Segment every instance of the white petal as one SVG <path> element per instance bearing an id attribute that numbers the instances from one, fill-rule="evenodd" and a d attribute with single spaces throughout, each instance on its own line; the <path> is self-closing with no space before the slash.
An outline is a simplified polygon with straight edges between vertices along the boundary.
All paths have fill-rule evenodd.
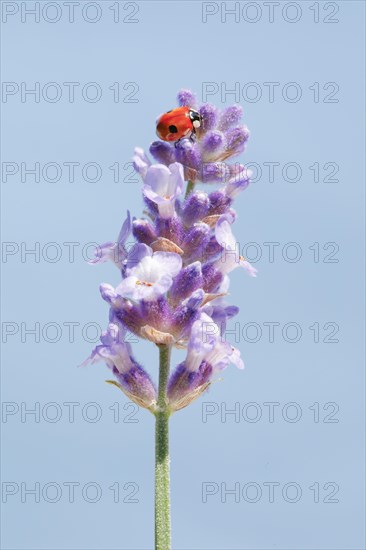
<path id="1" fill-rule="evenodd" d="M 134 151 L 134 155 L 133 158 L 132 158 L 135 170 L 141 175 L 142 179 L 144 179 L 146 175 L 148 167 L 149 167 L 151 163 L 150 162 L 148 158 L 144 152 L 142 148 L 137 147 Z"/>
<path id="2" fill-rule="evenodd" d="M 217 241 L 221 246 L 227 250 L 237 250 L 237 244 L 233 235 L 230 223 L 228 221 L 225 217 L 221 217 L 216 225 L 215 232 L 215 236 Z"/>
<path id="3" fill-rule="evenodd" d="M 184 186 L 184 171 L 183 166 L 179 163 L 174 163 L 168 166 L 171 173 L 169 179 L 167 194 L 169 196 L 176 196 L 181 194 Z"/>
<path id="4" fill-rule="evenodd" d="M 245 366 L 243 360 L 241 359 L 241 355 L 239 350 L 237 348 L 233 348 L 232 350 L 232 354 L 230 356 L 230 362 L 236 366 L 241 370 L 245 368 Z"/>
<path id="5" fill-rule="evenodd" d="M 154 266 L 158 269 L 161 274 L 167 273 L 174 278 L 178 274 L 182 267 L 182 259 L 180 255 L 175 253 L 163 252 L 156 252 L 153 256 Z"/>
<path id="6" fill-rule="evenodd" d="M 155 283 L 152 289 L 153 293 L 153 298 L 150 299 L 155 299 L 161 296 L 167 292 L 169 292 L 168 291 L 172 285 L 173 280 L 171 276 L 169 274 L 165 274 Z"/>
<path id="7" fill-rule="evenodd" d="M 169 181 L 171 173 L 168 167 L 164 165 L 160 164 L 156 164 L 149 167 L 146 174 L 145 179 L 145 184 L 150 186 L 159 196 L 163 197 L 167 196 L 168 192 Z"/>
<path id="8" fill-rule="evenodd" d="M 159 214 L 161 218 L 165 219 L 169 219 L 173 218 L 175 211 L 175 199 L 161 199 L 156 201 L 157 202 Z"/>
<path id="9" fill-rule="evenodd" d="M 134 300 L 138 299 L 138 284 L 137 286 L 138 278 L 135 276 L 129 276 L 122 281 L 116 288 L 116 293 L 120 296 Z"/>
<path id="10" fill-rule="evenodd" d="M 258 270 L 248 262 L 248 261 L 241 258 L 240 262 L 240 266 L 244 268 L 248 273 L 250 276 L 255 277 L 257 276 Z"/>

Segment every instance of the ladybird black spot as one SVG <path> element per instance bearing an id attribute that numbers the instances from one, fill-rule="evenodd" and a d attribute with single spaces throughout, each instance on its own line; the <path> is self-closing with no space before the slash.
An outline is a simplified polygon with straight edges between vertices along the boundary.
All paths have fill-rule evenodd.
<path id="1" fill-rule="evenodd" d="M 177 133 L 178 131 L 177 127 L 174 125 L 170 125 L 169 128 L 169 132 L 172 133 Z"/>

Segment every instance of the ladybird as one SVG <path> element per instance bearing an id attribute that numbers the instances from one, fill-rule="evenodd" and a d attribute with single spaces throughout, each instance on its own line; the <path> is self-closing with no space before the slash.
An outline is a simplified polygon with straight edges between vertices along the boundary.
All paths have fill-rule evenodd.
<path id="1" fill-rule="evenodd" d="M 162 141 L 175 142 L 181 139 L 194 136 L 196 128 L 199 128 L 201 124 L 201 116 L 197 111 L 187 106 L 182 106 L 169 111 L 160 116 L 157 121 L 156 130 L 157 135 Z"/>

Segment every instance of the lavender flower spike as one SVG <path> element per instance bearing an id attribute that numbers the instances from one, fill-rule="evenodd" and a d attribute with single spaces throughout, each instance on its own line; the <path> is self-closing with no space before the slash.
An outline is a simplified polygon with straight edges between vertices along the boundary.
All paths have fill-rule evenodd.
<path id="1" fill-rule="evenodd" d="M 119 267 L 120 279 L 114 286 L 104 283 L 100 285 L 100 294 L 109 306 L 109 329 L 101 335 L 101 341 L 84 364 L 90 364 L 103 360 L 112 371 L 116 381 L 109 381 L 123 391 L 129 399 L 153 413 L 156 419 L 155 514 L 155 550 L 171 550 L 169 475 L 169 416 L 187 406 L 209 389 L 216 376 L 233 363 L 241 370 L 244 366 L 239 350 L 231 346 L 225 337 L 230 319 L 239 313 L 239 307 L 226 304 L 229 287 L 229 273 L 237 267 L 242 267 L 254 278 L 258 272 L 241 254 L 231 228 L 238 216 L 232 206 L 237 196 L 249 186 L 251 173 L 241 162 L 234 164 L 231 159 L 244 151 L 250 134 L 242 121 L 242 108 L 236 104 L 221 110 L 210 104 L 199 105 L 194 94 L 186 89 L 179 92 L 177 100 L 182 109 L 172 114 L 177 128 L 176 142 L 154 141 L 148 149 L 156 162 L 152 163 L 141 147 L 134 148 L 133 164 L 142 181 L 141 188 L 145 211 L 132 220 L 129 211 L 116 243 L 104 243 L 92 263 L 101 263 L 111 259 Z M 150 376 L 134 358 L 130 345 L 125 342 L 126 330 L 154 345 L 159 350 L 158 391 Z M 185 350 L 185 359 L 170 370 L 172 352 L 174 348 Z M 200 114 L 200 125 L 194 126 L 192 108 Z M 178 132 L 178 127 L 191 124 L 187 134 Z M 131 237 L 134 245 L 127 250 L 127 239 Z M 207 192 L 206 183 L 215 187 Z M 249 279 L 242 284 L 250 284 Z"/>

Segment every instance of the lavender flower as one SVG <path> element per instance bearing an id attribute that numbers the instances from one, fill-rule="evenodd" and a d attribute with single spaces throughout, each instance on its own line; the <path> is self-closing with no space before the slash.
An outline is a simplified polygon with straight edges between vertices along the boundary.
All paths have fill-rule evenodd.
<path id="1" fill-rule="evenodd" d="M 228 273 L 237 267 L 243 267 L 251 276 L 256 277 L 257 271 L 244 257 L 240 255 L 239 248 L 239 244 L 235 239 L 232 232 L 228 217 L 226 216 L 221 216 L 216 225 L 215 234 L 217 242 L 222 246 L 223 250 L 221 257 L 214 266 L 223 273 Z"/>
<path id="2" fill-rule="evenodd" d="M 212 377 L 215 372 L 224 370 L 231 362 L 241 369 L 245 367 L 240 357 L 240 353 L 237 349 L 232 347 L 222 339 L 221 333 L 219 328 L 207 314 L 202 313 L 200 317 L 192 326 L 188 347 L 186 360 L 178 366 L 171 376 L 168 385 L 168 395 L 170 406 L 173 411 L 187 406 L 207 389 L 211 383 Z"/>
<path id="3" fill-rule="evenodd" d="M 99 247 L 95 251 L 95 258 L 89 261 L 90 264 L 103 263 L 110 260 L 114 262 L 117 267 L 121 268 L 124 260 L 127 256 L 127 251 L 125 246 L 127 238 L 128 238 L 131 232 L 131 218 L 128 210 L 126 220 L 124 221 L 118 237 L 116 242 L 109 242 L 105 243 Z"/>
<path id="4" fill-rule="evenodd" d="M 155 252 L 146 245 L 140 245 L 139 259 L 137 265 L 127 268 L 126 272 L 126 276 L 119 285 L 116 290 L 117 295 L 136 302 L 143 301 L 153 301 L 157 299 L 168 291 L 172 285 L 173 279 L 180 271 L 182 264 L 181 258 L 178 254 L 166 252 Z"/>
<path id="5" fill-rule="evenodd" d="M 156 140 L 150 147 L 150 153 L 157 162 L 153 164 L 141 147 L 134 150 L 133 164 L 142 181 L 142 193 L 145 206 L 144 217 L 131 219 L 129 212 L 116 242 L 108 242 L 101 246 L 91 263 L 100 263 L 110 260 L 119 268 L 121 279 L 116 287 L 106 283 L 101 284 L 99 292 L 110 308 L 108 330 L 102 334 L 101 341 L 84 364 L 90 364 L 103 360 L 115 376 L 116 381 L 109 381 L 117 386 L 133 401 L 152 412 L 156 418 L 156 549 L 170 550 L 169 484 L 168 421 L 170 414 L 189 405 L 210 387 L 216 375 L 233 363 L 241 370 L 244 366 L 239 352 L 225 340 L 227 322 L 240 311 L 225 301 L 229 288 L 229 272 L 240 266 L 253 278 L 258 272 L 241 254 L 231 228 L 237 217 L 233 204 L 236 197 L 249 186 L 251 174 L 242 163 L 228 164 L 229 159 L 243 152 L 249 136 L 247 128 L 241 124 L 242 108 L 234 105 L 219 112 L 214 105 L 207 104 L 199 106 L 192 91 L 182 90 L 178 95 L 178 105 L 198 108 L 202 123 L 196 130 L 195 138 L 184 138 L 173 144 Z M 156 344 L 160 355 L 159 392 L 149 374 L 138 364 L 125 340 L 126 331 Z M 172 347 L 186 349 L 186 358 L 169 374 Z M 195 189 L 197 183 L 220 184 L 208 193 L 204 188 Z M 126 242 L 131 234 L 136 244 L 128 251 Z M 185 180 L 189 180 L 184 197 Z"/>
<path id="6" fill-rule="evenodd" d="M 155 407 L 157 395 L 155 386 L 147 372 L 136 362 L 131 353 L 130 345 L 124 342 L 126 333 L 125 329 L 118 323 L 110 323 L 106 332 L 101 335 L 101 344 L 94 349 L 91 355 L 82 365 L 94 364 L 99 361 L 103 360 L 112 371 L 118 382 L 108 381 L 116 385 L 132 400 L 142 407 L 149 409 L 153 411 Z"/>
<path id="7" fill-rule="evenodd" d="M 182 193 L 184 182 L 183 166 L 178 163 L 174 163 L 167 167 L 163 165 L 155 165 L 148 167 L 144 178 L 145 184 L 143 191 L 145 197 L 152 202 L 156 204 L 159 215 L 164 219 L 168 219 L 174 216 L 174 207 L 176 198 Z"/>

